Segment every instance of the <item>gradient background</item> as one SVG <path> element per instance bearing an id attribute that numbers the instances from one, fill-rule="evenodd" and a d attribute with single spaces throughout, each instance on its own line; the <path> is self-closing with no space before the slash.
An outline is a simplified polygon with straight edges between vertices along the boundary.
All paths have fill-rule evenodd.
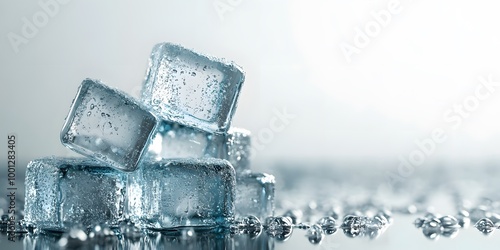
<path id="1" fill-rule="evenodd" d="M 204 53 L 233 60 L 246 70 L 246 80 L 232 125 L 249 129 L 264 146 L 255 157 L 255 169 L 265 169 L 275 161 L 304 162 L 304 167 L 313 167 L 312 162 L 333 162 L 365 165 L 369 169 L 397 169 L 401 157 L 406 158 L 418 148 L 414 141 L 427 139 L 435 128 L 444 128 L 448 139 L 436 147 L 420 167 L 432 168 L 436 163 L 452 167 L 493 163 L 500 161 L 500 87 L 472 111 L 456 129 L 443 119 L 446 113 L 475 94 L 480 76 L 500 82 L 500 16 L 498 12 L 500 4 L 495 1 L 431 0 L 400 0 L 398 13 L 391 16 L 390 22 L 348 61 L 341 50 L 343 44 L 353 44 L 358 29 L 365 30 L 367 24 L 375 20 L 372 13 L 387 9 L 389 0 L 353 0 L 349 1 L 291 0 L 258 1 L 242 0 L 137 1 L 132 3 L 123 1 L 73 0 L 59 6 L 59 10 L 16 52 L 8 37 L 11 32 L 21 35 L 25 17 L 30 21 L 44 10 L 37 1 L 17 0 L 0 0 L 0 136 L 0 145 L 7 145 L 6 134 L 16 133 L 19 166 L 25 166 L 29 160 L 48 155 L 75 155 L 59 143 L 59 134 L 78 86 L 85 77 L 97 78 L 138 98 L 152 45 L 165 41 L 177 43 Z M 297 116 L 281 131 L 274 131 L 271 137 L 261 136 L 268 132 L 276 108 Z M 230 8 L 221 14 L 214 6 L 218 2 Z M 6 152 L 0 152 L 0 162 L 6 162 Z"/>
<path id="2" fill-rule="evenodd" d="M 500 41 L 498 5 L 488 1 L 417 1 L 401 0 L 398 14 L 393 15 L 389 24 L 348 62 L 340 47 L 343 43 L 353 44 L 357 28 L 364 30 L 367 23 L 374 20 L 371 12 L 387 9 L 388 1 L 231 1 L 218 1 L 232 7 L 222 14 L 213 6 L 217 1 L 144 1 L 133 3 L 118 1 L 69 1 L 58 10 L 27 44 L 21 44 L 17 54 L 8 39 L 9 32 L 21 34 L 24 18 L 31 20 L 43 9 L 36 1 L 15 1 L 1 0 L 0 5 L 0 69 L 0 132 L 3 136 L 12 132 L 18 134 L 18 153 L 24 165 L 30 159 L 47 155 L 71 155 L 59 142 L 59 133 L 78 86 L 85 77 L 98 78 L 133 95 L 138 96 L 152 45 L 164 41 L 179 43 L 204 53 L 234 60 L 246 70 L 246 81 L 232 125 L 249 128 L 257 137 L 275 115 L 272 109 L 285 110 L 296 116 L 283 131 L 274 133 L 272 138 L 265 137 L 265 149 L 259 151 L 255 160 L 265 162 L 271 159 L 319 159 L 333 161 L 366 160 L 376 164 L 397 166 L 399 156 L 406 156 L 416 148 L 414 140 L 428 138 L 433 128 L 447 126 L 442 117 L 446 111 L 472 94 L 479 83 L 476 77 L 490 75 L 500 82 Z M 428 158 L 425 166 L 435 160 L 451 162 L 467 160 L 472 162 L 499 159 L 500 143 L 500 90 L 484 101 Z M 6 154 L 0 154 L 0 161 L 4 161 Z"/>

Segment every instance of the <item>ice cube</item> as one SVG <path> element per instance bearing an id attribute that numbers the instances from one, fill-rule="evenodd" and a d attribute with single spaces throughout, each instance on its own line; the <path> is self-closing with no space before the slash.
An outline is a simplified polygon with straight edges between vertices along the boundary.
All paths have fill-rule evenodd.
<path id="1" fill-rule="evenodd" d="M 204 226 L 208 227 L 225 225 L 234 219 L 234 209 L 235 175 L 234 169 L 226 160 L 211 158 L 201 159 L 173 159 L 156 162 L 143 162 L 137 170 L 129 175 L 128 212 L 130 219 L 140 227 L 161 230 L 182 226 Z"/>
<path id="2" fill-rule="evenodd" d="M 174 121 L 186 125 L 199 128 L 209 132 L 225 132 L 230 128 L 231 119 L 236 108 L 238 96 L 244 80 L 244 74 L 238 66 L 231 62 L 203 55 L 175 44 L 167 43 L 156 44 L 152 51 L 142 91 L 142 101 L 164 119 Z"/>
<path id="3" fill-rule="evenodd" d="M 97 80 L 86 79 L 82 83 L 74 100 L 61 133 L 61 140 L 64 145 L 81 154 L 101 161 L 112 167 L 125 171 L 133 171 L 137 166 L 150 141 L 150 137 L 154 135 L 157 124 L 157 118 L 142 107 L 130 97 L 119 91 L 106 86 L 101 82 Z"/>
<path id="4" fill-rule="evenodd" d="M 154 155 L 154 158 L 161 159 L 186 158 L 193 158 L 210 157 L 219 158 L 225 144 L 224 144 L 226 136 L 211 133 L 187 126 L 181 125 L 179 123 L 166 121 L 162 121 L 158 128 L 158 132 L 149 148 L 150 154 Z"/>
<path id="5" fill-rule="evenodd" d="M 223 152 L 223 156 L 220 158 L 227 159 L 231 163 L 237 173 L 240 173 L 250 168 L 251 146 L 251 135 L 250 131 L 244 129 L 238 128 L 231 128 L 228 133 L 226 137 L 226 143 L 225 152 Z"/>
<path id="6" fill-rule="evenodd" d="M 31 161 L 27 166 L 25 184 L 26 188 L 25 211 L 25 223 L 46 230 L 64 231 L 73 226 L 89 227 L 96 224 L 104 224 L 115 226 L 124 219 L 124 208 L 126 193 L 127 178 L 124 173 L 105 166 L 94 160 L 79 158 L 64 158 L 49 157 Z"/>
<path id="7" fill-rule="evenodd" d="M 271 175 L 263 173 L 254 173 L 247 171 L 245 173 L 238 175 L 236 180 L 235 213 L 237 217 L 245 217 L 249 215 L 253 215 L 257 217 L 263 222 L 267 217 L 273 216 L 274 212 L 274 190 L 275 178 Z"/>
<path id="8" fill-rule="evenodd" d="M 249 169 L 250 153 L 251 149 L 250 138 L 250 132 L 246 130 L 237 128 L 232 128 L 228 133 L 220 135 L 220 134 L 206 132 L 192 127 L 181 125 L 175 122 L 162 121 L 158 128 L 158 132 L 153 141 L 149 149 L 149 158 L 158 159 L 191 158 L 196 158 L 209 157 L 225 159 L 231 163 L 237 173 Z"/>

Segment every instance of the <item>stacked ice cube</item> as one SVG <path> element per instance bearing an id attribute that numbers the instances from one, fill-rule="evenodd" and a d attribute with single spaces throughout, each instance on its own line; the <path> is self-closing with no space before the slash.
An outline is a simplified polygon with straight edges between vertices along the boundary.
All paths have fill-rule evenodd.
<path id="1" fill-rule="evenodd" d="M 69 158 L 47 157 L 30 162 L 27 169 L 26 186 L 26 209 L 25 224 L 45 230 L 64 231 L 73 226 L 88 227 L 101 224 L 113 227 L 129 219 L 139 227 L 158 230 L 167 230 L 184 226 L 199 227 L 228 226 L 236 217 L 254 215 L 262 219 L 273 215 L 274 177 L 270 175 L 250 172 L 251 135 L 248 131 L 231 127 L 231 120 L 236 108 L 239 93 L 244 81 L 244 75 L 241 69 L 233 63 L 200 54 L 174 44 L 163 43 L 156 45 L 153 49 L 143 87 L 141 100 L 137 101 L 120 91 L 109 87 L 97 80 L 87 79 L 83 81 L 74 100 L 61 133 L 62 144 L 87 158 Z"/>

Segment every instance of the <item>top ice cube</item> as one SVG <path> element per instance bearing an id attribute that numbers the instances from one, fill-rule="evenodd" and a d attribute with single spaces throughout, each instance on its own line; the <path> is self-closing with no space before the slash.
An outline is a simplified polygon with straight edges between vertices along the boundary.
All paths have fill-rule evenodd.
<path id="1" fill-rule="evenodd" d="M 61 133 L 61 142 L 69 148 L 83 155 L 91 157 L 119 170 L 134 171 L 147 149 L 151 138 L 155 134 L 157 123 L 157 118 L 138 104 L 132 98 L 121 92 L 105 85 L 98 80 L 86 79 L 82 83 L 74 100 Z"/>
<path id="2" fill-rule="evenodd" d="M 235 111 L 240 90 L 244 80 L 244 74 L 240 67 L 233 63 L 200 54 L 175 44 L 163 43 L 155 45 L 152 52 L 142 91 L 142 101 L 163 119 L 198 128 L 209 132 L 224 133 L 229 129 L 232 117 Z"/>

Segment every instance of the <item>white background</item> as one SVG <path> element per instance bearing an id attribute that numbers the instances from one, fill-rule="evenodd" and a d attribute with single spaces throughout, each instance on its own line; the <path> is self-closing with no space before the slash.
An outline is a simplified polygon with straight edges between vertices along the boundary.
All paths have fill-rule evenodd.
<path id="1" fill-rule="evenodd" d="M 438 144 L 421 165 L 431 166 L 435 162 L 465 162 L 475 163 L 498 160 L 500 144 L 500 91 L 491 94 L 455 129 L 443 117 L 445 113 L 471 96 L 480 83 L 478 77 L 489 77 L 500 82 L 500 17 L 496 1 L 455 1 L 403 0 L 394 2 L 374 0 L 330 1 L 250 1 L 246 0 L 140 1 L 128 2 L 122 1 L 72 0 L 49 13 L 36 1 L 1 0 L 0 5 L 0 134 L 4 139 L 8 133 L 18 134 L 18 153 L 23 165 L 34 158 L 50 155 L 72 155 L 59 143 L 59 133 L 78 86 L 85 77 L 98 78 L 133 95 L 138 96 L 150 51 L 155 43 L 166 41 L 177 43 L 204 53 L 233 60 L 246 70 L 246 80 L 233 124 L 251 130 L 264 147 L 257 152 L 256 161 L 265 163 L 271 160 L 365 161 L 394 168 L 400 163 L 399 157 L 408 158 L 411 152 L 419 150 L 414 141 L 427 139 L 435 128 L 442 128 L 447 132 L 445 142 Z M 365 46 L 347 60 L 340 47 L 353 44 L 359 28 L 363 33 L 377 19 L 371 14 L 386 10 L 391 3 L 399 10 L 377 31 Z M 273 109 L 286 110 L 295 116 L 283 131 L 273 131 L 273 136 L 269 138 L 270 121 L 276 116 Z M 24 19 L 40 24 L 35 34 L 24 43 L 16 45 L 10 41 L 9 34 L 23 35 Z M 0 160 L 4 161 L 6 154 L 0 152 Z M 223 10 L 216 8 L 215 4 L 228 8 Z"/>

